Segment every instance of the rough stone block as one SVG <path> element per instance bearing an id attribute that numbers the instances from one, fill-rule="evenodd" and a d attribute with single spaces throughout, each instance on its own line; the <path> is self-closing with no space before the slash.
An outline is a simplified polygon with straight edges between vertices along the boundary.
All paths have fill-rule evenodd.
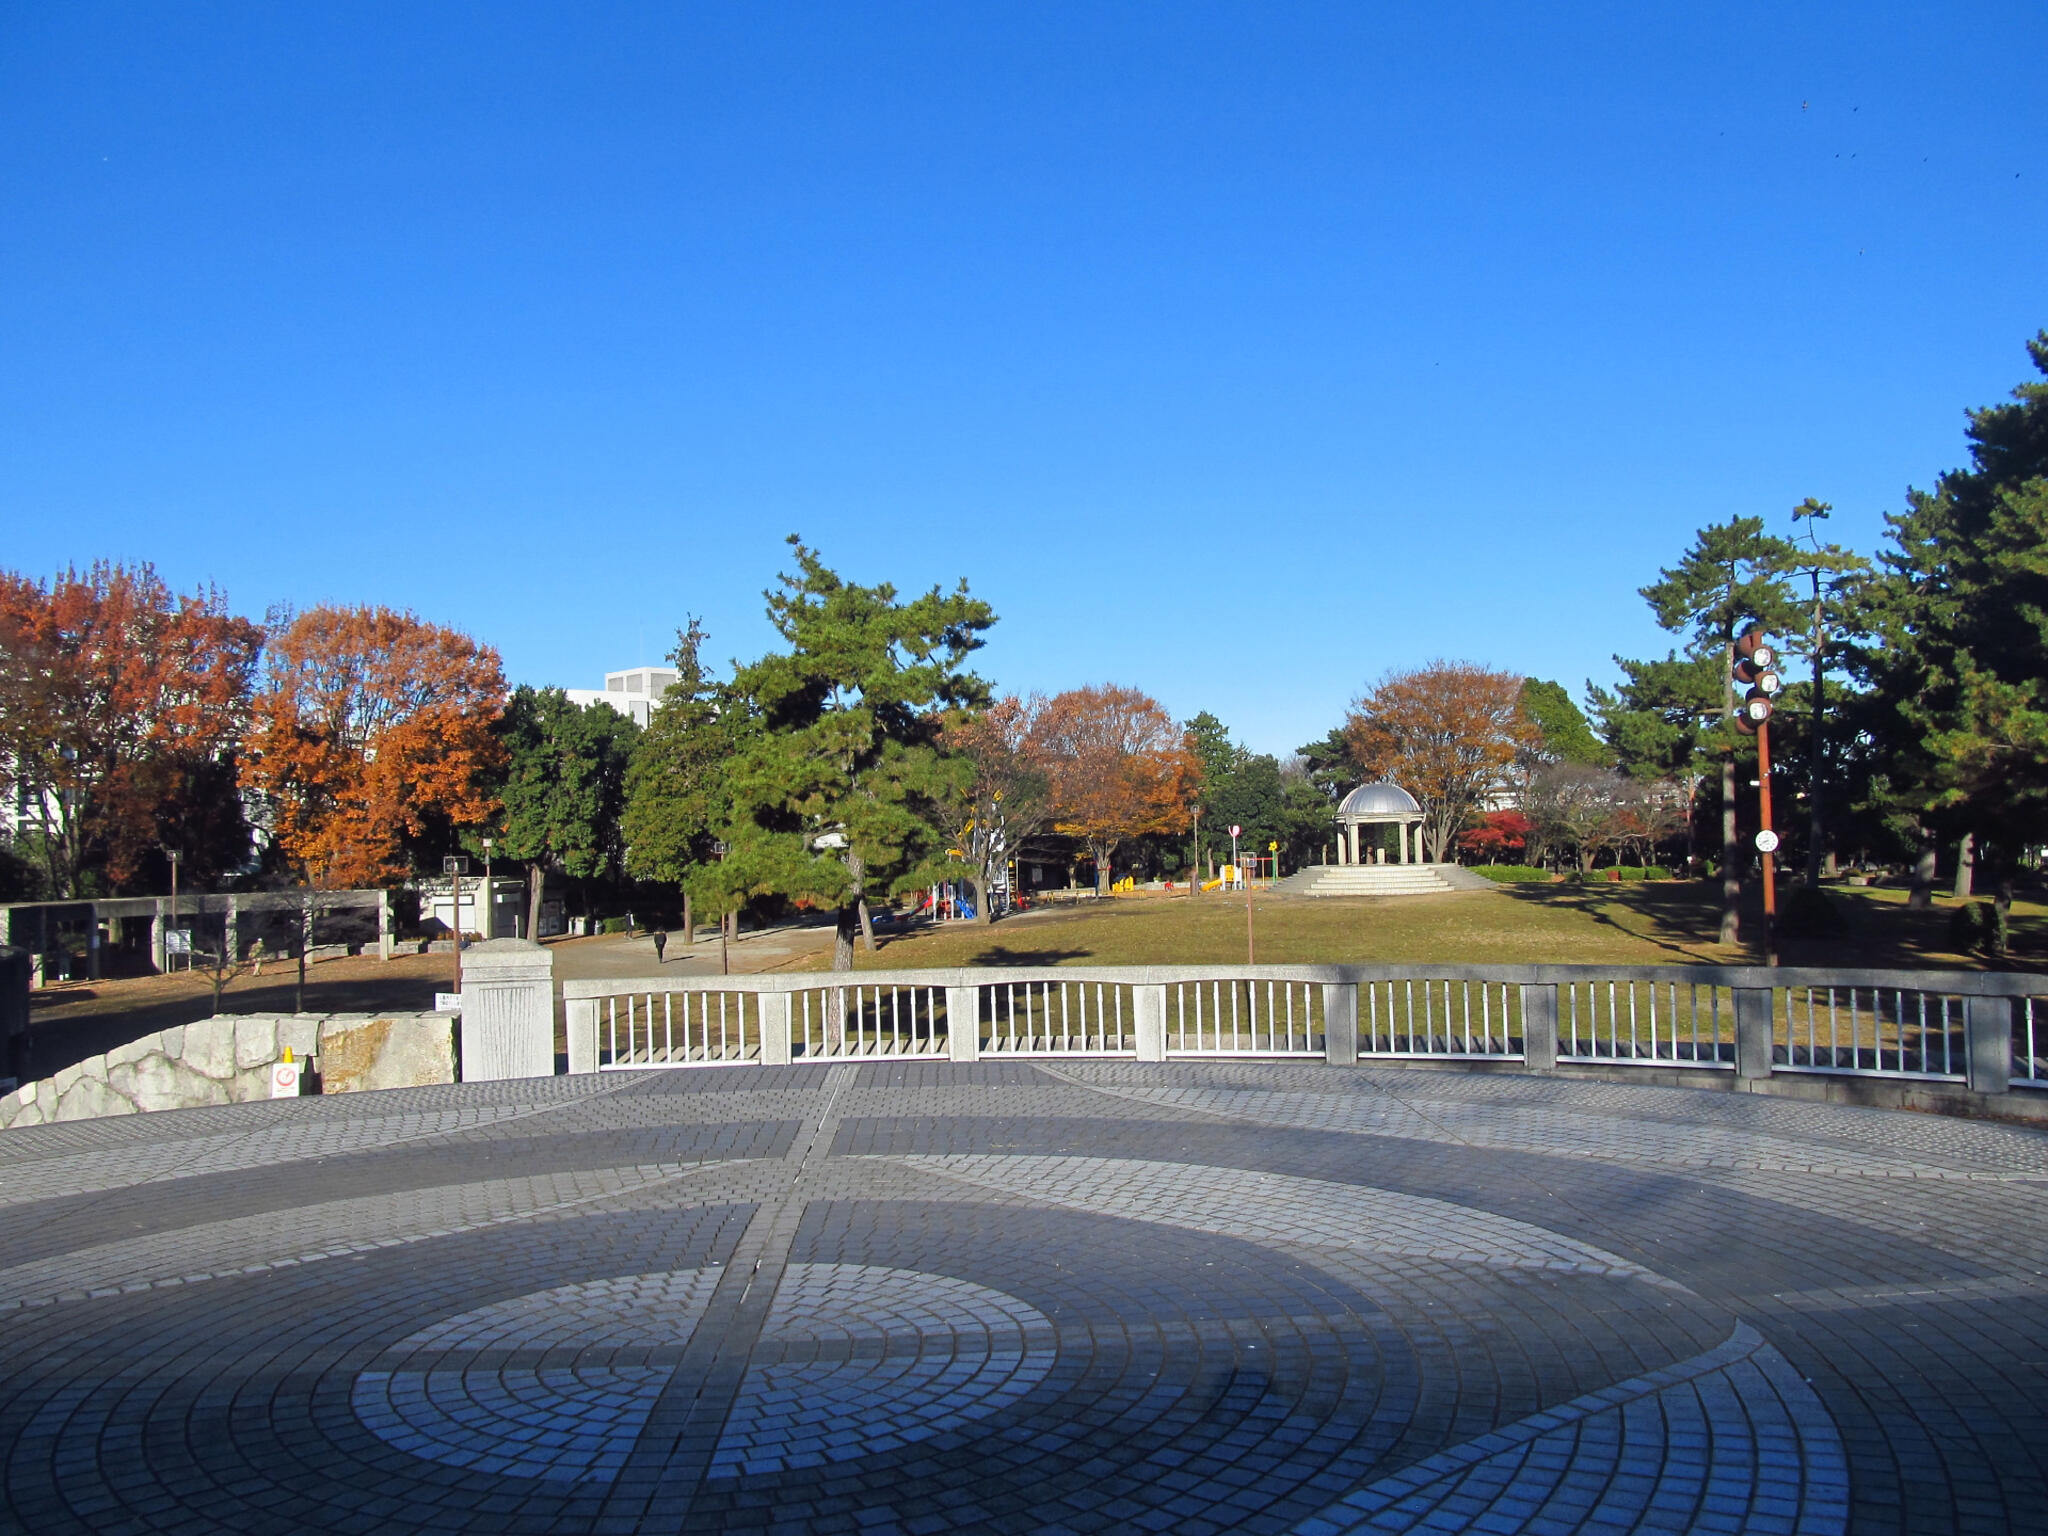
<path id="1" fill-rule="evenodd" d="M 39 1105 L 30 1099 L 19 1107 L 14 1117 L 7 1123 L 7 1129 L 24 1128 L 44 1124 L 44 1118 Z"/>
<path id="2" fill-rule="evenodd" d="M 231 1017 L 217 1016 L 184 1026 L 183 1050 L 175 1054 L 191 1070 L 212 1079 L 223 1080 L 231 1077 L 236 1069 L 235 1054 L 236 1020 Z"/>
<path id="3" fill-rule="evenodd" d="M 444 1015 L 397 1014 L 382 1016 L 337 1016 L 323 1022 L 320 1033 L 320 1067 L 323 1093 L 333 1093 L 451 1083 L 455 1081 L 454 1018 Z"/>
<path id="4" fill-rule="evenodd" d="M 320 1017 L 311 1015 L 284 1016 L 277 1021 L 277 1039 L 280 1060 L 283 1049 L 290 1048 L 295 1060 L 304 1062 L 316 1055 L 319 1049 Z"/>
<path id="5" fill-rule="evenodd" d="M 158 1039 L 158 1051 L 167 1057 L 178 1058 L 183 1052 L 184 1026 L 175 1026 L 162 1032 Z"/>
<path id="6" fill-rule="evenodd" d="M 164 1054 L 166 1050 L 163 1033 L 145 1035 L 139 1039 L 117 1047 L 105 1054 L 105 1060 L 109 1069 L 140 1061 L 153 1054 Z"/>
<path id="7" fill-rule="evenodd" d="M 115 1092 L 132 1099 L 139 1109 L 151 1111 L 219 1105 L 230 1102 L 226 1083 L 198 1073 L 181 1061 L 164 1056 L 152 1056 L 139 1063 L 117 1068 L 110 1074 L 109 1085 Z"/>
<path id="8" fill-rule="evenodd" d="M 85 1079 L 102 1083 L 106 1081 L 109 1068 L 107 1058 L 99 1055 L 86 1058 L 80 1063 Z"/>
<path id="9" fill-rule="evenodd" d="M 59 1101 L 84 1075 L 82 1065 L 74 1064 L 60 1070 L 49 1079 L 53 1093 Z"/>
<path id="10" fill-rule="evenodd" d="M 234 1028 L 234 1062 L 239 1073 L 278 1060 L 277 1021 L 266 1017 L 237 1018 Z"/>
<path id="11" fill-rule="evenodd" d="M 107 1082 L 90 1078 L 81 1078 L 59 1099 L 54 1117 L 58 1122 L 136 1113 L 136 1105 L 113 1090 Z"/>

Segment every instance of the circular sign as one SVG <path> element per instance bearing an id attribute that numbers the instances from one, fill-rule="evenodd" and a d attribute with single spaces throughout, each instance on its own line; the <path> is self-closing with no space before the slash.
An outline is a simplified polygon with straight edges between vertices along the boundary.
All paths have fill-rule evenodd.
<path id="1" fill-rule="evenodd" d="M 1241 829 L 1240 825 L 1232 824 L 1229 829 L 1229 834 L 1232 838 L 1236 838 L 1240 835 Z"/>
<path id="2" fill-rule="evenodd" d="M 1774 852 L 1780 845 L 1779 835 L 1774 831 L 1766 829 L 1758 832 L 1755 836 L 1755 846 L 1764 853 Z"/>

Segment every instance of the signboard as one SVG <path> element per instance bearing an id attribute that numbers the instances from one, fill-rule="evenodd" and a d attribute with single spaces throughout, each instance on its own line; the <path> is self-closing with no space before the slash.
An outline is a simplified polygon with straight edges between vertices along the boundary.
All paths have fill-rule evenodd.
<path id="1" fill-rule="evenodd" d="M 466 856 L 452 855 L 443 857 L 443 873 L 449 875 L 460 875 L 468 873 L 468 860 Z"/>
<path id="2" fill-rule="evenodd" d="M 1240 836 L 1241 832 L 1241 826 L 1234 824 L 1229 827 L 1229 835 L 1234 839 Z"/>
<path id="3" fill-rule="evenodd" d="M 300 1065 L 292 1061 L 278 1061 L 270 1067 L 270 1097 L 275 1098 L 300 1096 Z"/>
<path id="4" fill-rule="evenodd" d="M 192 930 L 172 928 L 165 932 L 165 949 L 167 954 L 182 955 L 189 955 L 193 953 L 192 944 Z"/>
<path id="5" fill-rule="evenodd" d="M 1768 853 L 1775 852 L 1780 845 L 1780 840 L 1778 834 L 1771 830 L 1761 830 L 1755 836 L 1755 845 L 1761 852 Z"/>
<path id="6" fill-rule="evenodd" d="M 462 1009 L 462 993 L 436 992 L 433 1011 L 443 1013 L 460 1013 Z"/>

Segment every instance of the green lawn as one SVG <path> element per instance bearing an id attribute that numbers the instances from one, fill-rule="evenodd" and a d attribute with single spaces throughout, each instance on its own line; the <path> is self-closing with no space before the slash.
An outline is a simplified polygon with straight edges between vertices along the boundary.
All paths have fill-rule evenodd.
<path id="1" fill-rule="evenodd" d="M 1351 899 L 1255 896 L 1257 960 L 1268 963 L 1359 962 L 1477 963 L 1757 963 L 1757 950 L 1717 946 L 1718 892 L 1702 882 L 1531 885 L 1424 897 Z M 985 927 L 963 922 L 884 939 L 879 953 L 855 952 L 858 969 L 999 965 L 1122 965 L 1176 963 L 1241 963 L 1247 957 L 1243 898 L 1212 893 L 1199 898 L 1145 894 L 1036 912 Z M 1985 968 L 1989 963 L 1947 951 L 1951 902 L 1943 897 L 1932 912 L 1908 912 L 1903 891 L 1830 887 L 1846 922 L 1837 940 L 1784 943 L 1780 958 L 1787 964 L 1923 968 Z M 2013 913 L 2014 953 L 2005 968 L 2040 970 L 2048 953 L 2048 907 L 2016 902 Z M 803 968 L 823 968 L 823 955 Z"/>

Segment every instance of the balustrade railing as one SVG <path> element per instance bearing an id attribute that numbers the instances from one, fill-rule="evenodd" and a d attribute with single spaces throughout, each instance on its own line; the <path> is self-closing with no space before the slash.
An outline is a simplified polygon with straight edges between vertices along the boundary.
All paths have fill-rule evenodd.
<path id="1" fill-rule="evenodd" d="M 571 1071 L 883 1059 L 1081 1058 L 1499 1062 L 1539 1071 L 1577 1066 L 1708 1069 L 1754 1079 L 1774 1072 L 1963 1082 L 1982 1092 L 2048 1088 L 2048 976 L 1682 966 L 1318 966 L 981 969 L 565 982 Z"/>

